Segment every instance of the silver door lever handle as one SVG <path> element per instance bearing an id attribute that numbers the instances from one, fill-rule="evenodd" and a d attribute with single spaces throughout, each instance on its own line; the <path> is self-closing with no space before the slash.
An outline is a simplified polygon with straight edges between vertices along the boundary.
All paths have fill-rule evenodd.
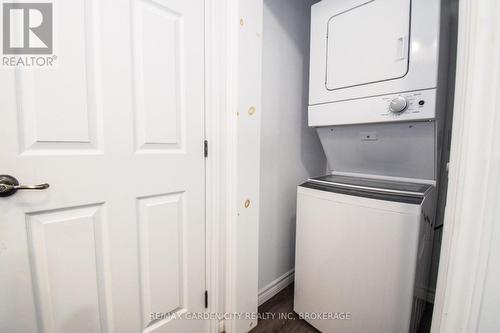
<path id="1" fill-rule="evenodd" d="M 10 196 L 14 194 L 19 190 L 43 190 L 49 188 L 50 185 L 46 183 L 37 185 L 20 185 L 17 179 L 9 175 L 0 175 L 0 197 L 5 197 Z"/>
<path id="2" fill-rule="evenodd" d="M 21 190 L 41 190 L 46 189 L 50 187 L 50 185 L 46 183 L 42 184 L 36 185 L 21 185 L 13 186 L 14 189 Z"/>

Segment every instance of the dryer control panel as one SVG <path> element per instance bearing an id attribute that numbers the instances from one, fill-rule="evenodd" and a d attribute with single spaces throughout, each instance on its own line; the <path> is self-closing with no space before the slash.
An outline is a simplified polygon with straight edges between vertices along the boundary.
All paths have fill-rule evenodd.
<path id="1" fill-rule="evenodd" d="M 353 124 L 404 121 L 417 120 L 434 119 L 436 112 L 436 89 L 424 90 L 379 96 L 309 106 L 309 126 L 327 126 Z"/>
<path id="2" fill-rule="evenodd" d="M 402 115 L 402 113 L 407 112 L 415 114 L 427 113 L 430 102 L 433 102 L 433 96 L 429 96 L 425 91 L 420 91 L 416 92 L 398 94 L 397 96 L 392 95 L 382 97 L 382 100 L 386 101 L 387 105 L 387 113 L 381 113 L 387 116 L 396 115 L 396 117 Z"/>

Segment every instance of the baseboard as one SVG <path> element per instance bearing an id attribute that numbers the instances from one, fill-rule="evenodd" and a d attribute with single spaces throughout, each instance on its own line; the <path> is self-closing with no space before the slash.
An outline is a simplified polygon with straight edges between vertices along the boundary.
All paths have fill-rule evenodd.
<path id="1" fill-rule="evenodd" d="M 258 294 L 258 305 L 261 305 L 270 299 L 291 284 L 294 280 L 294 269 L 290 270 L 260 290 Z"/>

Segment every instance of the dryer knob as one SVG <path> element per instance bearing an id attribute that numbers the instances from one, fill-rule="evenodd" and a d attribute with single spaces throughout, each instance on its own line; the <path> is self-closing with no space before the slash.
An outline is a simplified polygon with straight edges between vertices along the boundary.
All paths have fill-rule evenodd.
<path id="1" fill-rule="evenodd" d="M 394 113 L 399 113 L 403 111 L 407 108 L 407 101 L 404 97 L 400 96 L 398 96 L 391 101 L 389 107 L 390 111 Z"/>

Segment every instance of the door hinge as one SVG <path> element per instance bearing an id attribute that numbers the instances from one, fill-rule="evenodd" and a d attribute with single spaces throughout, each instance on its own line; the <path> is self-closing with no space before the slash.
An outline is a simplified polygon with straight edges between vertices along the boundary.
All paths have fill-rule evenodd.
<path id="1" fill-rule="evenodd" d="M 206 289 L 205 294 L 205 308 L 208 308 L 208 292 Z"/>
<path id="2" fill-rule="evenodd" d="M 208 140 L 204 140 L 204 156 L 205 158 L 208 157 Z"/>

